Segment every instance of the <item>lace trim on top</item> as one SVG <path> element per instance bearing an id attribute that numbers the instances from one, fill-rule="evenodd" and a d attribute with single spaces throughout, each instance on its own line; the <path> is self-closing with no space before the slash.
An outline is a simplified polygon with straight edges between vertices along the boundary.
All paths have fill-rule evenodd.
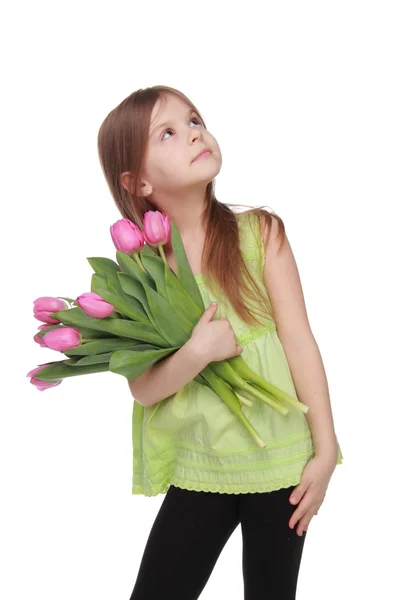
<path id="1" fill-rule="evenodd" d="M 272 480 L 268 482 L 253 484 L 246 483 L 242 485 L 224 483 L 222 491 L 218 486 L 206 483 L 207 484 L 187 483 L 174 479 L 155 489 L 151 492 L 137 486 L 132 493 L 135 495 L 155 496 L 159 494 L 165 494 L 171 485 L 187 490 L 209 492 L 224 494 L 237 494 L 260 493 L 275 491 L 279 489 L 292 487 L 299 484 L 301 477 L 297 476 L 284 480 Z"/>

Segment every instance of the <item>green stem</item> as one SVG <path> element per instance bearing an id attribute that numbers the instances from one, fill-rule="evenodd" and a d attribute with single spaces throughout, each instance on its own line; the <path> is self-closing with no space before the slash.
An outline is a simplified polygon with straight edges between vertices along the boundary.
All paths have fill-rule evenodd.
<path id="1" fill-rule="evenodd" d="M 249 383 L 240 377 L 234 369 L 225 361 L 210 362 L 210 368 L 218 375 L 231 385 L 234 390 L 238 389 L 247 392 L 252 396 L 256 398 L 281 414 L 286 415 L 289 411 L 278 399 L 272 396 L 268 395 L 264 389 L 262 391 L 258 388 L 254 387 Z"/>
<path id="2" fill-rule="evenodd" d="M 257 396 L 256 391 L 260 392 L 260 388 L 266 392 L 279 402 L 284 402 L 303 413 L 307 414 L 309 407 L 295 398 L 291 396 L 279 388 L 258 375 L 250 368 L 240 356 L 239 356 L 228 359 L 230 367 L 237 377 L 250 384 L 256 384 L 258 390 L 253 386 L 253 394 Z"/>
<path id="3" fill-rule="evenodd" d="M 169 265 L 166 259 L 164 249 L 162 244 L 158 244 L 157 246 L 159 250 L 160 254 L 161 257 L 165 265 L 170 269 Z"/>
<path id="4" fill-rule="evenodd" d="M 201 372 L 202 377 L 206 380 L 208 384 L 225 403 L 231 411 L 235 414 L 259 447 L 264 448 L 265 444 L 257 432 L 243 412 L 240 402 L 235 393 L 224 380 L 213 372 L 213 371 L 208 364 Z"/>
<path id="5" fill-rule="evenodd" d="M 234 391 L 239 400 L 242 404 L 243 405 L 250 407 L 254 404 L 253 403 L 246 395 L 245 397 L 245 392 L 242 391 L 240 394 L 237 389 L 237 387 Z"/>
<path id="6" fill-rule="evenodd" d="M 147 272 L 143 264 L 138 251 L 134 251 L 134 252 L 128 254 L 128 256 L 134 259 L 143 272 L 147 274 Z"/>
<path id="7" fill-rule="evenodd" d="M 239 394 L 238 389 L 239 388 L 235 388 L 235 390 L 233 390 L 232 386 L 223 378 L 227 386 L 229 386 L 232 391 L 234 391 L 235 394 L 241 403 L 241 404 L 246 406 L 251 407 L 253 404 L 252 400 L 248 397 L 250 395 L 246 392 L 241 391 Z"/>

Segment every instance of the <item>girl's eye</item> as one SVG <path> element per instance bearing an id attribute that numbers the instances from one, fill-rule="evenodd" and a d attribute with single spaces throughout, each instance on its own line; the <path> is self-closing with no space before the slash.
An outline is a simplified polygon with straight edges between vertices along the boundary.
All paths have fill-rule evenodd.
<path id="1" fill-rule="evenodd" d="M 191 121 L 195 121 L 198 122 L 196 123 L 201 125 L 202 124 L 200 120 L 196 117 L 192 117 L 189 122 Z M 166 129 L 163 133 L 161 137 L 162 141 L 164 138 L 164 134 L 173 130 L 169 129 Z"/>

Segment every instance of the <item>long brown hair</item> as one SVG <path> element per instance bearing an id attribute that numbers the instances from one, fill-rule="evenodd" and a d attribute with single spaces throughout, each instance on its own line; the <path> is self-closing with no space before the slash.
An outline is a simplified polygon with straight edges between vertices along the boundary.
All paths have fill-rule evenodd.
<path id="1" fill-rule="evenodd" d="M 126 98 L 108 114 L 99 128 L 98 137 L 98 152 L 102 170 L 115 203 L 123 218 L 129 219 L 142 229 L 144 214 L 150 210 L 159 210 L 149 198 L 141 197 L 138 192 L 147 145 L 152 111 L 157 101 L 165 98 L 167 94 L 174 94 L 183 101 L 196 112 L 205 128 L 205 122 L 199 111 L 189 99 L 179 90 L 166 86 L 159 85 L 142 89 L 138 89 Z M 206 186 L 206 208 L 202 217 L 206 233 L 202 257 L 202 273 L 213 291 L 216 291 L 215 282 L 228 299 L 237 315 L 249 325 L 256 326 L 261 324 L 254 316 L 255 312 L 274 321 L 271 303 L 264 287 L 260 288 L 248 269 L 240 248 L 238 223 L 235 214 L 229 207 L 246 205 L 219 202 L 216 198 L 214 190 L 214 179 Z M 273 216 L 278 221 L 279 235 L 283 244 L 285 233 L 285 226 L 280 216 L 263 208 L 253 206 L 248 210 L 239 212 L 264 216 L 268 233 L 266 245 L 268 243 Z M 134 193 L 128 192 L 121 183 L 121 174 L 127 171 L 131 173 Z M 251 310 L 244 300 L 245 295 L 263 308 L 261 312 Z"/>

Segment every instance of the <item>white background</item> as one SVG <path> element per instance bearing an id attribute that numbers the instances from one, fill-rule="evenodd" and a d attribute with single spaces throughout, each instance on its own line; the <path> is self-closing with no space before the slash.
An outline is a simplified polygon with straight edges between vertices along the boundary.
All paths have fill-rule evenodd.
<path id="1" fill-rule="evenodd" d="M 396 597 L 399 528 L 398 515 L 399 336 L 398 273 L 399 137 L 399 15 L 397 2 L 226 2 L 94 3 L 81 1 L 63 4 L 51 2 L 15 3 L 2 10 L 2 269 L 3 363 L 0 430 L 1 478 L 1 598 L 14 600 L 30 597 L 46 600 L 129 600 L 149 532 L 164 497 L 131 496 L 131 416 L 133 400 L 123 377 L 107 373 L 66 380 L 58 387 L 39 393 L 25 374 L 42 362 L 57 360 L 60 354 L 40 347 L 32 340 L 40 323 L 33 317 L 33 300 L 43 295 L 75 297 L 89 289 L 92 271 L 86 256 L 116 257 L 108 227 L 120 217 L 105 183 L 97 156 L 97 132 L 106 114 L 135 89 L 163 83 L 180 89 L 197 105 L 221 149 L 224 163 L 216 181 L 216 196 L 222 202 L 263 205 L 282 216 L 299 268 L 310 323 L 324 360 L 337 433 L 345 461 L 335 470 L 323 505 L 309 527 L 299 575 L 297 600 L 352 598 L 392 598 Z M 242 539 L 239 526 L 227 543 L 200 598 L 243 598 L 241 563 Z"/>

